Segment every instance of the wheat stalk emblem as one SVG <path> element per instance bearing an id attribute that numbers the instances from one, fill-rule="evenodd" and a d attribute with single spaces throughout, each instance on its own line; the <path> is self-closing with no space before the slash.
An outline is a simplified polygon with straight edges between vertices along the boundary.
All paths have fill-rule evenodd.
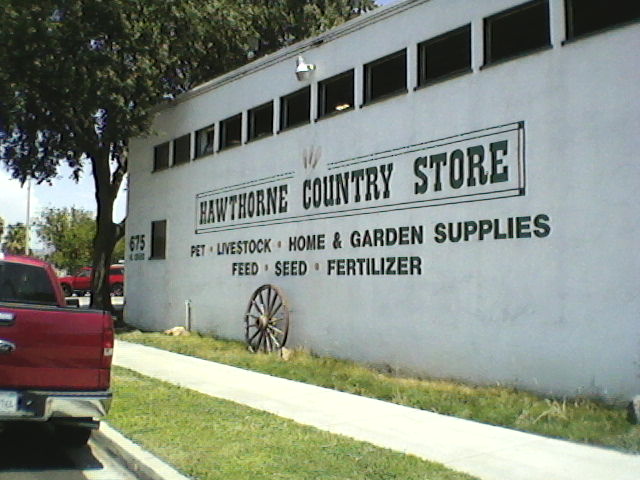
<path id="1" fill-rule="evenodd" d="M 317 165 L 321 157 L 321 147 L 310 146 L 312 147 L 306 148 L 303 151 L 303 163 L 305 170 L 310 170 L 314 169 Z"/>

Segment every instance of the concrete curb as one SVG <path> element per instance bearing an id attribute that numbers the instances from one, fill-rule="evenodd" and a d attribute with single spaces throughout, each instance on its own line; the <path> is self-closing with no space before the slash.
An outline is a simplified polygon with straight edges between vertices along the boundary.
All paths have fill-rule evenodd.
<path id="1" fill-rule="evenodd" d="M 125 437 L 106 423 L 102 421 L 99 430 L 93 432 L 92 438 L 95 443 L 112 455 L 124 466 L 142 480 L 190 480 L 190 478 L 183 475 L 167 464 Z"/>

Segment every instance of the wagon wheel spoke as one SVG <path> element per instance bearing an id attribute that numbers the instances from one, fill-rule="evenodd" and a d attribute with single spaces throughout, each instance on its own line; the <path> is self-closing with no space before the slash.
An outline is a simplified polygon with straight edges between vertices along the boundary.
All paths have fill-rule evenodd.
<path id="1" fill-rule="evenodd" d="M 258 328 L 255 333 L 248 339 L 249 344 L 250 343 L 254 340 L 257 335 L 261 333 L 261 332 Z"/>
<path id="2" fill-rule="evenodd" d="M 289 310 L 282 293 L 277 287 L 270 285 L 263 285 L 254 292 L 249 302 L 245 315 L 245 338 L 250 350 L 254 352 L 258 351 L 269 352 L 281 349 L 285 344 L 288 336 Z"/>
<path id="3" fill-rule="evenodd" d="M 272 300 L 270 300 L 269 305 L 269 311 L 272 315 L 273 314 L 274 306 L 279 297 L 277 293 L 277 292 L 274 291 L 274 294 Z"/>
<path id="4" fill-rule="evenodd" d="M 284 333 L 284 331 L 274 326 L 273 326 L 269 329 L 272 331 L 278 334 L 283 335 Z"/>
<path id="5" fill-rule="evenodd" d="M 261 310 L 260 308 L 262 314 L 268 315 L 268 308 L 267 304 L 264 300 L 263 293 L 265 292 L 261 291 L 260 290 L 259 297 L 260 301 L 259 304 L 261 308 Z"/>
<path id="6" fill-rule="evenodd" d="M 276 315 L 276 312 L 277 314 L 284 305 L 281 301 L 279 305 L 278 306 L 278 307 L 271 311 L 271 315 L 272 317 Z"/>
<path id="7" fill-rule="evenodd" d="M 269 336 L 271 344 L 275 346 L 276 349 L 282 348 L 276 337 L 270 332 L 269 331 Z"/>
<path id="8" fill-rule="evenodd" d="M 271 310 L 271 305 L 272 289 L 270 288 L 268 288 L 267 293 L 267 303 L 266 301 L 267 308 L 267 312 L 270 316 Z"/>

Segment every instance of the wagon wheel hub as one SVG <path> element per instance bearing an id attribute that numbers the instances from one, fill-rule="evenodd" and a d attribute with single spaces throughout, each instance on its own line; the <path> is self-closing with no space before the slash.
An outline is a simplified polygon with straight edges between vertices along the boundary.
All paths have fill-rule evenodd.
<path id="1" fill-rule="evenodd" d="M 260 315 L 260 317 L 258 319 L 258 325 L 260 330 L 265 330 L 268 326 L 270 322 L 270 320 L 268 316 L 264 315 Z"/>

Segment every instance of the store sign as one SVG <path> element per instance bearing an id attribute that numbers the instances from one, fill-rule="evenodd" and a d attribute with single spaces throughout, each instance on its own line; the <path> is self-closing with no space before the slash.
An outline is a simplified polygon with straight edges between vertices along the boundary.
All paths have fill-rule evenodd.
<path id="1" fill-rule="evenodd" d="M 436 206 L 525 195 L 524 162 L 524 122 L 519 122 L 402 147 L 358 157 L 343 159 L 324 164 L 316 158 L 312 162 L 305 155 L 299 171 L 284 172 L 270 177 L 257 179 L 196 194 L 195 233 L 204 233 L 268 225 Z"/>

